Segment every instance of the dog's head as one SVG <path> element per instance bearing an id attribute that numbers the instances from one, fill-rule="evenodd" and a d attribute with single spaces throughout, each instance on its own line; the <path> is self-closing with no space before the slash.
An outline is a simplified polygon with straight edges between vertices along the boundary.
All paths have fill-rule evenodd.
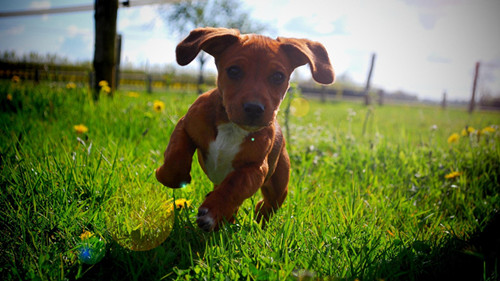
<path id="1" fill-rule="evenodd" d="M 200 28 L 194 30 L 178 45 L 176 50 L 177 62 L 181 65 L 186 65 L 192 61 L 202 49 L 214 57 L 218 71 L 217 87 L 222 97 L 222 102 L 230 121 L 249 131 L 258 130 L 271 124 L 275 118 L 280 104 L 284 97 L 289 86 L 289 78 L 295 68 L 308 63 L 314 80 L 323 84 L 334 83 L 334 72 L 329 60 L 327 52 L 322 44 L 305 39 L 279 38 L 275 40 L 259 35 L 240 35 L 239 30 L 220 28 Z"/>

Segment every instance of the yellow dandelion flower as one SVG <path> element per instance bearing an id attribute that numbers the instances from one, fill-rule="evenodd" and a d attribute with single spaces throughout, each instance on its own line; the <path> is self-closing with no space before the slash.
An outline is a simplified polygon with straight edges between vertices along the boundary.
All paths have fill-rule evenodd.
<path id="1" fill-rule="evenodd" d="M 21 80 L 19 76 L 15 75 L 12 77 L 12 82 L 15 83 L 19 83 Z"/>
<path id="2" fill-rule="evenodd" d="M 74 89 L 76 88 L 76 84 L 74 82 L 70 82 L 66 84 L 66 88 L 69 89 Z"/>
<path id="3" fill-rule="evenodd" d="M 12 94 L 8 93 L 10 94 L 7 94 L 6 98 L 8 99 L 6 100 L 12 101 L 13 99 L 13 98 Z"/>
<path id="4" fill-rule="evenodd" d="M 464 128 L 461 132 L 462 137 L 463 136 L 467 136 L 474 132 L 476 130 L 472 127 L 468 127 Z"/>
<path id="5" fill-rule="evenodd" d="M 176 200 L 175 200 L 174 204 L 177 209 L 181 209 L 185 207 L 190 207 L 191 203 L 191 201 L 190 200 L 182 199 L 178 199 Z"/>
<path id="6" fill-rule="evenodd" d="M 136 98 L 140 96 L 139 93 L 135 92 L 130 92 L 126 95 L 130 96 L 128 97 L 132 97 Z"/>
<path id="7" fill-rule="evenodd" d="M 449 144 L 457 142 L 460 137 L 459 134 L 455 133 L 451 134 L 453 135 L 450 135 L 447 141 Z"/>
<path id="8" fill-rule="evenodd" d="M 80 124 L 74 126 L 74 131 L 75 129 L 76 133 L 81 134 L 88 132 L 88 127 L 84 126 L 86 125 Z"/>
<path id="9" fill-rule="evenodd" d="M 101 87 L 101 90 L 105 92 L 105 93 L 109 93 L 111 92 L 111 88 L 107 85 L 105 85 Z"/>
<path id="10" fill-rule="evenodd" d="M 153 109 L 157 112 L 162 112 L 164 110 L 165 106 L 165 104 L 161 101 L 155 100 L 157 101 L 154 101 L 153 105 Z"/>
<path id="11" fill-rule="evenodd" d="M 85 240 L 90 238 L 95 235 L 93 233 L 88 231 L 84 231 L 80 236 L 81 240 Z"/>
<path id="12" fill-rule="evenodd" d="M 494 133 L 495 132 L 495 128 L 494 128 L 490 126 L 483 128 L 481 131 L 482 134 Z"/>
<path id="13" fill-rule="evenodd" d="M 108 82 L 105 80 L 101 80 L 103 81 L 100 81 L 98 85 L 101 87 L 108 86 Z"/>
<path id="14" fill-rule="evenodd" d="M 456 178 L 462 175 L 462 172 L 455 171 L 450 173 L 446 175 L 445 174 L 445 179 L 451 179 Z"/>

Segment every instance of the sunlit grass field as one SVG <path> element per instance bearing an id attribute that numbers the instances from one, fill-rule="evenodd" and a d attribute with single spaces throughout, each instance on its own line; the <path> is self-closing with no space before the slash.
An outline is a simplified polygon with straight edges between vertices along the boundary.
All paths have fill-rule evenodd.
<path id="1" fill-rule="evenodd" d="M 487 240 L 482 233 L 491 233 L 491 224 L 496 221 L 500 203 L 500 114 L 496 112 L 476 112 L 470 115 L 463 109 L 399 105 L 371 106 L 348 102 L 291 101 L 298 93 L 289 94 L 283 103 L 279 118 L 286 135 L 292 167 L 288 198 L 266 227 L 262 228 L 253 219 L 253 209 L 261 194 L 257 194 L 241 206 L 235 223 L 215 233 L 206 233 L 195 227 L 196 210 L 212 187 L 195 160 L 192 171 L 192 183 L 175 191 L 158 184 L 152 171 L 161 165 L 163 153 L 175 124 L 196 98 L 195 94 L 166 92 L 151 94 L 120 91 L 111 99 L 103 95 L 98 103 L 92 102 L 86 87 L 69 85 L 2 81 L 0 85 L 0 222 L 0 280 L 70 280 L 74 279 L 135 280 L 448 280 L 458 277 L 469 277 L 473 280 L 494 280 L 498 278 L 498 239 Z M 126 242 L 116 238 L 117 233 L 128 233 L 140 243 L 145 235 L 157 236 L 171 230 L 169 237 L 159 246 L 147 251 L 132 251 Z M 99 256 L 82 256 L 82 244 L 91 240 L 98 244 Z M 183 208 L 171 207 L 175 199 L 188 199 Z M 172 211 L 172 221 L 158 214 Z"/>

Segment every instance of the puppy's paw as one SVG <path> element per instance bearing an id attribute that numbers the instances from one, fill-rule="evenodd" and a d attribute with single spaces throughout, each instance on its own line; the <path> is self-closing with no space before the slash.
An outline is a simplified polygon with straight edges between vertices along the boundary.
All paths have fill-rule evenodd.
<path id="1" fill-rule="evenodd" d="M 208 208 L 202 207 L 200 207 L 197 216 L 197 220 L 196 220 L 198 227 L 207 232 L 214 230 L 216 223 L 214 219 L 211 215 Z"/>
<path id="2" fill-rule="evenodd" d="M 230 223 L 234 222 L 234 215 L 238 212 L 238 207 L 232 205 L 227 202 L 223 203 L 218 200 L 213 200 L 217 197 L 212 195 L 206 199 L 204 203 L 199 207 L 196 221 L 199 227 L 205 231 L 209 232 L 210 231 L 218 230 L 221 225 L 225 222 L 229 222 Z"/>

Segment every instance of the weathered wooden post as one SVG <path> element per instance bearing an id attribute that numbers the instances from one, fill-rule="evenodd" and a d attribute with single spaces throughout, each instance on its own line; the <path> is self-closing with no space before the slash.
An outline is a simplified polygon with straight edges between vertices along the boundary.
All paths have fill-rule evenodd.
<path id="1" fill-rule="evenodd" d="M 445 109 L 447 105 L 447 93 L 445 90 L 443 93 L 443 96 L 441 104 L 442 109 Z"/>
<path id="2" fill-rule="evenodd" d="M 200 95 L 204 92 L 203 91 L 202 87 L 204 83 L 204 79 L 203 68 L 206 61 L 205 55 L 206 54 L 202 53 L 198 56 L 199 68 L 199 74 L 198 78 L 197 87 L 198 95 Z"/>
<path id="3" fill-rule="evenodd" d="M 372 74 L 375 61 L 376 55 L 377 54 L 373 53 L 371 58 L 371 62 L 369 71 L 368 75 L 364 92 L 365 100 L 365 105 L 370 105 L 371 103 L 371 98 L 369 94 L 370 87 Z"/>
<path id="4" fill-rule="evenodd" d="M 152 76 L 151 74 L 147 74 L 146 80 L 147 92 L 147 93 L 151 94 L 152 92 Z"/>
<path id="5" fill-rule="evenodd" d="M 472 96 L 469 105 L 469 107 L 468 112 L 471 113 L 473 112 L 475 105 L 475 98 L 477 85 L 477 81 L 479 73 L 480 62 L 476 62 L 475 69 L 474 79 L 473 81 Z"/>
<path id="6" fill-rule="evenodd" d="M 35 84 L 39 84 L 40 80 L 40 71 L 38 67 L 36 67 L 35 70 L 35 75 L 34 80 Z"/>
<path id="7" fill-rule="evenodd" d="M 116 24 L 118 5 L 118 0 L 95 0 L 95 44 L 93 65 L 95 73 L 95 78 L 93 86 L 94 90 L 93 95 L 94 100 L 98 100 L 100 91 L 99 82 L 104 80 L 107 81 L 111 89 L 111 97 L 116 85 L 114 77 L 115 65 L 115 51 L 116 29 Z"/>
<path id="8" fill-rule="evenodd" d="M 121 54 L 122 36 L 121 34 L 117 34 L 116 39 L 116 45 L 115 47 L 116 51 L 116 55 L 115 62 L 116 60 L 115 77 L 115 85 L 116 91 L 119 87 L 120 79 L 120 70 Z"/>
<path id="9" fill-rule="evenodd" d="M 384 103 L 384 97 L 385 93 L 384 90 L 379 90 L 378 95 L 379 97 L 378 102 L 379 106 L 382 106 Z"/>
<path id="10" fill-rule="evenodd" d="M 94 86 L 95 82 L 95 73 L 94 71 L 89 71 L 88 73 L 88 77 L 89 87 L 91 90 Z"/>

